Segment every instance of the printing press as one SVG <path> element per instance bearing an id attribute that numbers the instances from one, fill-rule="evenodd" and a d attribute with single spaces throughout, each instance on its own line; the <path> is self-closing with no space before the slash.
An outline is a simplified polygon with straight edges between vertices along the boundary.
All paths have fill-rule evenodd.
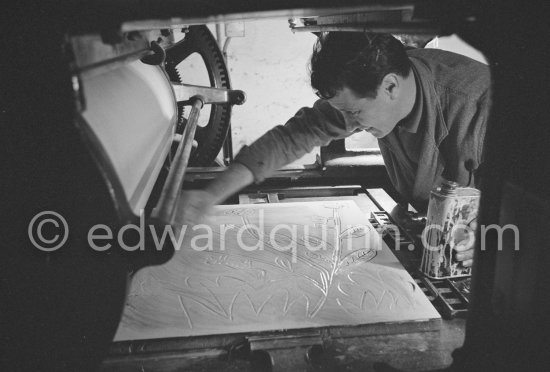
<path id="1" fill-rule="evenodd" d="M 23 3 L 3 8 L 2 117 L 2 202 L 0 288 L 1 346 L 0 369 L 15 371 L 192 371 L 223 370 L 308 371 L 369 370 L 544 371 L 550 367 L 549 281 L 546 268 L 550 262 L 546 238 L 550 207 L 546 183 L 550 176 L 550 130 L 547 124 L 549 88 L 544 37 L 549 32 L 537 3 L 453 1 L 311 1 L 219 2 L 199 0 L 113 1 Z M 271 18 L 290 19 L 293 32 L 362 31 L 427 36 L 456 34 L 485 54 L 491 67 L 493 99 L 482 172 L 480 225 L 518 226 L 519 241 L 510 235 L 487 234 L 482 245 L 478 230 L 472 278 L 436 280 L 427 279 L 419 271 L 425 214 L 399 201 L 378 151 L 350 153 L 339 140 L 323 148 L 314 167 L 279 170 L 275 175 L 232 196 L 217 210 L 214 225 L 223 226 L 216 244 L 228 242 L 227 253 L 190 252 L 189 245 L 200 242 L 200 235 L 189 236 L 179 243 L 154 233 L 173 226 L 184 205 L 180 202 L 181 190 L 201 189 L 233 161 L 230 126 L 233 105 L 246 109 L 247 92 L 233 86 L 222 49 L 208 25 Z M 338 236 L 327 257 L 324 253 L 268 256 L 270 248 L 294 241 L 282 232 L 260 256 L 257 252 L 234 253 L 232 243 L 258 237 L 251 227 L 260 224 L 263 213 L 271 231 L 278 216 L 286 222 L 305 220 Z M 194 53 L 200 55 L 211 83 L 203 86 L 182 83 L 179 64 Z M 367 235 L 379 239 L 380 251 L 375 254 L 358 245 L 345 257 L 341 245 Z M 365 267 L 370 259 L 381 267 L 376 278 Z M 208 118 L 205 126 L 196 125 L 200 116 Z M 44 230 L 32 231 L 34 221 Z M 300 235 L 300 244 L 312 243 Z"/>

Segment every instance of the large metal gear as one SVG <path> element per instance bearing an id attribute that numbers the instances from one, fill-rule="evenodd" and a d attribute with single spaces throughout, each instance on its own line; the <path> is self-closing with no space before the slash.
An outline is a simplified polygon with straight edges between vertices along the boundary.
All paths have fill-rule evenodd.
<path id="1" fill-rule="evenodd" d="M 206 25 L 190 26 L 183 40 L 167 51 L 165 65 L 166 71 L 171 81 L 183 83 L 178 66 L 183 61 L 195 52 L 200 55 L 208 73 L 211 87 L 231 89 L 228 71 L 221 51 L 214 37 Z M 190 156 L 189 166 L 211 166 L 222 147 L 229 129 L 231 114 L 231 104 L 212 104 L 208 124 L 204 127 L 197 127 L 195 136 L 198 146 Z M 178 110 L 179 120 L 177 132 L 181 133 L 186 123 L 184 116 L 184 107 L 183 103 L 178 103 Z"/>

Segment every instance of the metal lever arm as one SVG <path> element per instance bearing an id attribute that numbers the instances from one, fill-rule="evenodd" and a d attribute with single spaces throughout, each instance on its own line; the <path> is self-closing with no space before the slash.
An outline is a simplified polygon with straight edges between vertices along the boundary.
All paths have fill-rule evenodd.
<path id="1" fill-rule="evenodd" d="M 246 99 L 245 92 L 240 90 L 232 90 L 228 89 L 207 87 L 176 83 L 172 82 L 172 86 L 176 97 L 176 102 L 186 102 L 190 101 L 191 97 L 198 96 L 202 96 L 204 99 L 204 104 L 221 104 L 240 105 L 244 103 Z"/>
<path id="2" fill-rule="evenodd" d="M 157 205 L 152 212 L 152 217 L 164 223 L 171 223 L 175 213 L 175 208 L 179 199 L 186 169 L 188 164 L 200 112 L 205 102 L 205 98 L 199 95 L 189 98 L 192 104 L 192 108 L 183 134 L 183 138 L 178 147 L 168 175 Z"/>

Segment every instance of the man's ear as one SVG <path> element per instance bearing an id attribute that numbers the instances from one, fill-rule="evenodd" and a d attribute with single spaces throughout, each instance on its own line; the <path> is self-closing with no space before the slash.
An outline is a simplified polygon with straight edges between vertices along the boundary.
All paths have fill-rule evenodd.
<path id="1" fill-rule="evenodd" d="M 394 99 L 397 97 L 399 90 L 400 85 L 398 84 L 400 83 L 398 77 L 395 73 L 388 73 L 383 79 L 382 84 L 381 84 L 383 88 L 385 93 L 390 97 L 388 98 Z"/>

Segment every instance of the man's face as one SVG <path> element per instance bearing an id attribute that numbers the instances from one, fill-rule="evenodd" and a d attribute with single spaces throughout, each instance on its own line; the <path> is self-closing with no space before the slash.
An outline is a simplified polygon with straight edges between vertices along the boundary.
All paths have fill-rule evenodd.
<path id="1" fill-rule="evenodd" d="M 332 98 L 328 99 L 330 104 L 344 115 L 348 129 L 353 130 L 359 128 L 367 131 L 378 138 L 382 138 L 391 132 L 399 120 L 399 113 L 389 95 L 380 87 L 376 98 L 363 98 L 357 97 L 353 91 L 345 87 Z"/>

